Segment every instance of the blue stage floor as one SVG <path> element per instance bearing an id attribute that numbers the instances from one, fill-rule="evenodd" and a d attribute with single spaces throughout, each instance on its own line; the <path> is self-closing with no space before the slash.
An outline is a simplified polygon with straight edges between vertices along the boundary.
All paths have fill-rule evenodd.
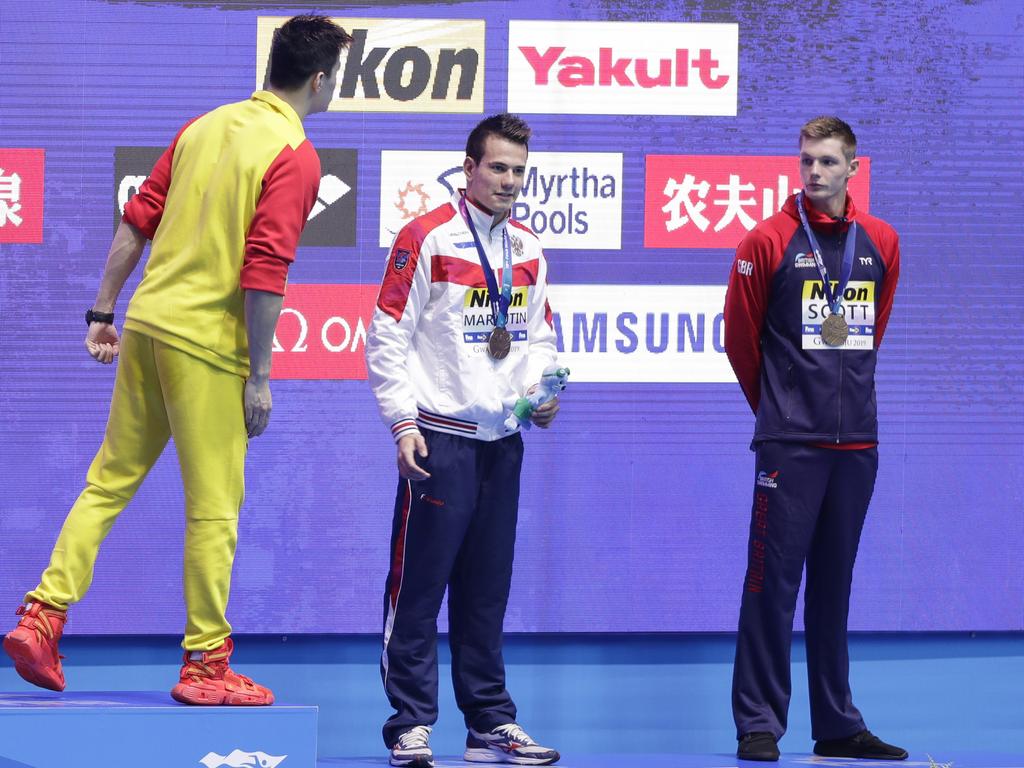
<path id="1" fill-rule="evenodd" d="M 564 755 L 557 765 L 563 768 L 753 768 L 769 766 L 780 768 L 807 768 L 812 765 L 827 768 L 1024 768 L 1024 751 L 1016 755 L 989 753 L 957 753 L 930 760 L 927 755 L 912 754 L 907 761 L 876 761 L 823 758 L 808 754 L 783 755 L 777 764 L 740 761 L 734 755 L 722 754 L 697 755 L 691 754 L 652 754 Z M 388 765 L 386 756 L 370 758 L 320 758 L 316 768 L 382 768 Z M 436 756 L 434 768 L 478 768 L 479 764 L 468 763 L 457 757 Z"/>
<path id="2" fill-rule="evenodd" d="M 739 768 L 730 705 L 730 681 L 735 638 L 729 635 L 508 636 L 505 649 L 509 688 L 518 706 L 520 722 L 537 741 L 560 749 L 565 768 Z M 1024 675 L 1024 633 L 977 634 L 856 635 L 851 637 L 851 679 L 856 702 L 874 733 L 909 750 L 912 760 L 891 764 L 898 768 L 1024 768 L 1024 706 L 1020 694 Z M 272 687 L 280 702 L 317 707 L 316 756 L 303 767 L 386 766 L 387 760 L 379 729 L 391 712 L 380 687 L 378 636 L 239 636 L 233 662 L 238 670 Z M 62 644 L 70 700 L 89 691 L 155 691 L 146 704 L 178 708 L 166 693 L 177 680 L 181 651 L 174 637 L 67 637 Z M 889 764 L 812 757 L 804 655 L 799 635 L 793 649 L 793 691 L 788 732 L 779 744 L 784 756 L 778 767 L 875 768 Z M 460 759 L 466 731 L 451 691 L 449 662 L 443 638 L 441 654 L 440 716 L 431 738 L 439 768 L 464 765 Z M 56 697 L 24 683 L 0 653 L 0 690 L 9 705 L 23 701 L 22 718 L 38 700 Z M 259 750 L 280 755 L 271 745 L 258 740 L 208 745 L 183 765 L 193 765 L 206 751 Z M 279 768 L 301 768 L 292 757 Z M 224 722 L 227 712 L 207 720 Z M 123 768 L 115 761 L 101 768 Z M 111 710 L 108 723 L 120 716 Z"/>

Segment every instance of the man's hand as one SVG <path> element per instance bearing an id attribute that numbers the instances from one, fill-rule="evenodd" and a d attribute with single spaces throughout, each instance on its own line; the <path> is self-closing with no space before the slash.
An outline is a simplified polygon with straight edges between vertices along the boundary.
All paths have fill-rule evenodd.
<path id="1" fill-rule="evenodd" d="M 414 481 L 425 480 L 431 475 L 416 463 L 416 455 L 425 458 L 429 455 L 423 435 L 417 432 L 405 435 L 400 438 L 397 449 L 397 465 L 401 477 Z"/>
<path id="2" fill-rule="evenodd" d="M 115 326 L 111 324 L 99 323 L 94 322 L 89 325 L 87 336 L 84 342 L 86 349 L 93 358 L 101 363 L 108 364 L 112 363 L 119 353 L 119 336 Z"/>
<path id="3" fill-rule="evenodd" d="M 250 376 L 246 381 L 244 391 L 244 407 L 245 421 L 247 433 L 250 438 L 258 436 L 264 432 L 268 425 L 272 406 L 272 401 L 268 378 Z"/>
<path id="4" fill-rule="evenodd" d="M 556 397 L 537 408 L 532 412 L 530 418 L 532 423 L 540 428 L 547 429 L 551 424 L 555 418 L 560 408 L 558 398 Z"/>

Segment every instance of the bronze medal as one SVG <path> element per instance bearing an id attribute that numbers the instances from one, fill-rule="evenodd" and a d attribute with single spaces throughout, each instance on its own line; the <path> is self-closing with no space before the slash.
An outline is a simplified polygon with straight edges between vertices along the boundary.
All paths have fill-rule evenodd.
<path id="1" fill-rule="evenodd" d="M 826 345 L 832 347 L 838 347 L 844 344 L 849 334 L 849 327 L 844 317 L 839 314 L 830 314 L 823 322 L 821 328 L 821 338 Z"/>
<path id="2" fill-rule="evenodd" d="M 489 356 L 496 360 L 501 360 L 507 357 L 511 349 L 512 338 L 510 333 L 503 327 L 497 327 L 488 335 L 487 346 Z"/>

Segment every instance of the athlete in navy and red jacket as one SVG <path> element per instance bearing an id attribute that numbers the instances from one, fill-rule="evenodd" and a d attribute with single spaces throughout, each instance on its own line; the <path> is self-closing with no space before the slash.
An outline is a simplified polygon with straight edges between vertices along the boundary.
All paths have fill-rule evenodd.
<path id="1" fill-rule="evenodd" d="M 785 733 L 790 692 L 790 650 L 794 612 L 802 573 L 806 563 L 805 622 L 812 728 L 816 755 L 903 760 L 908 752 L 881 741 L 867 730 L 850 692 L 846 625 L 854 561 L 877 470 L 877 421 L 874 379 L 877 351 L 888 322 L 899 273 L 899 243 L 894 229 L 881 220 L 858 211 L 847 193 L 848 180 L 857 172 L 856 138 L 848 125 L 835 117 L 820 117 L 807 123 L 800 132 L 800 166 L 804 192 L 787 200 L 781 211 L 756 227 L 739 245 L 729 282 L 725 310 L 726 353 L 756 418 L 753 446 L 756 454 L 754 497 L 733 680 L 733 708 L 741 759 L 778 760 L 777 740 Z"/>

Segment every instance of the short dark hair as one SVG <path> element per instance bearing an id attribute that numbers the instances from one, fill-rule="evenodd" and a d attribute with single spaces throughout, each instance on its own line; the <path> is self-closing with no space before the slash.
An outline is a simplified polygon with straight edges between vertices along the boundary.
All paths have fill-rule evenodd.
<path id="1" fill-rule="evenodd" d="M 807 122 L 801 129 L 798 143 L 799 147 L 805 138 L 810 139 L 838 138 L 844 146 L 844 154 L 848 160 L 852 160 L 856 155 L 857 140 L 851 126 L 836 116 L 819 116 Z"/>
<path id="2" fill-rule="evenodd" d="M 293 90 L 301 86 L 312 76 L 319 72 L 330 73 L 339 59 L 342 50 L 350 45 L 353 39 L 349 33 L 325 16 L 313 15 L 300 15 L 292 18 L 274 32 L 271 48 L 268 80 L 271 86 L 284 90 Z"/>
<path id="3" fill-rule="evenodd" d="M 488 136 L 495 135 L 528 148 L 528 142 L 532 135 L 532 131 L 525 121 L 516 115 L 508 113 L 501 113 L 487 118 L 477 124 L 468 137 L 466 147 L 466 155 L 472 158 L 475 163 L 479 163 L 483 157 L 486 140 Z"/>

